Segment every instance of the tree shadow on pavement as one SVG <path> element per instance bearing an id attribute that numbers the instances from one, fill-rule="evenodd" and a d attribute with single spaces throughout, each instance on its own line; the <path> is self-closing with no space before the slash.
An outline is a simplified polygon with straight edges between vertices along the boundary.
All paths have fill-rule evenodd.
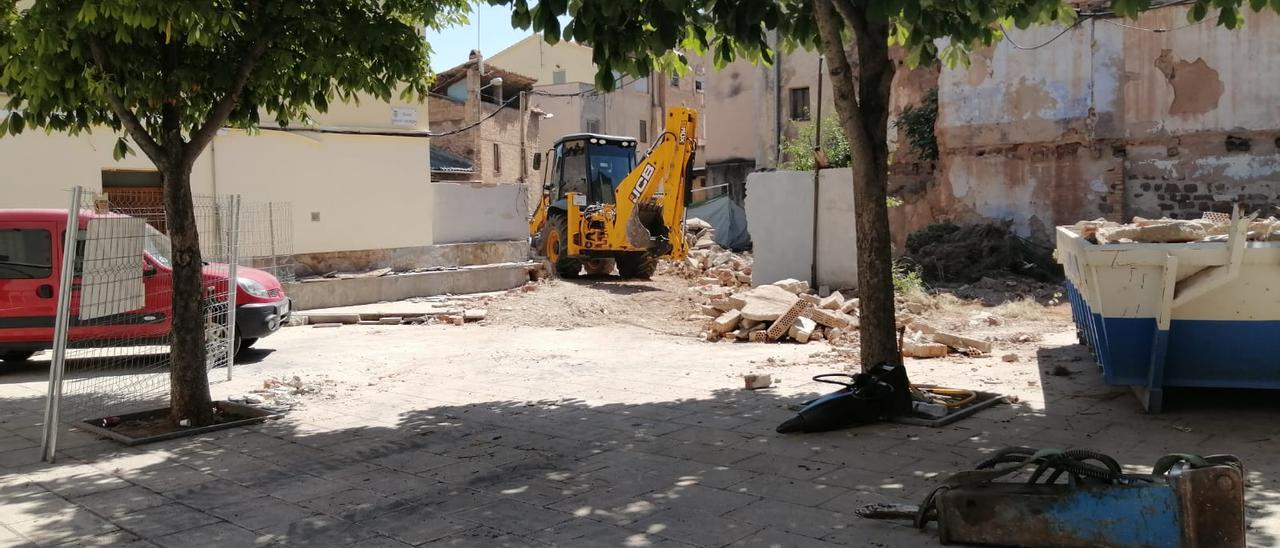
<path id="1" fill-rule="evenodd" d="M 991 409 L 944 429 L 880 424 L 821 434 L 782 436 L 772 430 L 793 413 L 787 407 L 817 393 L 778 395 L 768 391 L 716 390 L 701 398 L 629 404 L 563 399 L 525 401 L 474 396 L 469 402 L 445 401 L 430 386 L 401 385 L 346 401 L 314 400 L 279 421 L 130 449 L 80 432 L 66 432 L 58 465 L 38 463 L 30 428 L 38 428 L 43 402 L 38 398 L 0 400 L 0 532 L 46 545 L 102 535 L 116 544 L 144 538 L 162 545 L 286 545 L 603 546 L 915 546 L 936 544 L 934 529 L 922 533 L 903 524 L 861 520 L 852 511 L 873 502 L 918 503 L 946 474 L 966 468 L 1002 446 L 1042 444 L 1054 413 L 1019 405 Z M 1128 463 L 1131 455 L 1101 435 L 1092 445 Z M 1272 476 L 1260 465 L 1256 482 Z M 1255 532 L 1253 542 L 1276 540 Z"/>

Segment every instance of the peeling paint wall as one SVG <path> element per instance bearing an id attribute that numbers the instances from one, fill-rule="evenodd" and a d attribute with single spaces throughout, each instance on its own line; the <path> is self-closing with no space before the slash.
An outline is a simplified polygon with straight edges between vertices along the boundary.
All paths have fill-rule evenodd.
<path id="1" fill-rule="evenodd" d="M 891 191 L 906 203 L 891 212 L 895 241 L 901 245 L 907 234 L 933 222 L 1009 221 L 1019 234 L 1048 242 L 1054 226 L 1097 217 L 1126 221 L 1133 216 L 1197 217 L 1206 210 L 1228 211 L 1237 199 L 1253 209 L 1268 209 L 1280 202 L 1280 25 L 1280 17 L 1269 11 L 1248 14 L 1246 26 L 1231 32 L 1208 21 L 1187 27 L 1185 7 L 1170 7 L 1146 13 L 1136 21 L 1089 19 L 1051 42 L 1064 29 L 1049 27 L 1010 31 L 1010 40 L 973 54 L 971 66 L 944 70 L 939 74 L 940 108 L 937 132 L 942 156 L 935 171 L 905 159 L 891 167 Z M 1162 33 L 1144 29 L 1174 29 Z"/>

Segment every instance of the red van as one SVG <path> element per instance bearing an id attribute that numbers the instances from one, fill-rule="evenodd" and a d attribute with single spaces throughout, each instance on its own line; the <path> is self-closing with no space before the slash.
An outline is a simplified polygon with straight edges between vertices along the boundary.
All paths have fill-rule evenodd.
<path id="1" fill-rule="evenodd" d="M 65 210 L 0 209 L 0 358 L 6 362 L 22 362 L 38 351 L 52 348 L 67 214 Z M 87 347 L 125 344 L 134 345 L 166 345 L 171 327 L 172 274 L 169 238 L 147 224 L 141 268 L 146 301 L 142 308 L 82 322 L 76 320 L 80 306 L 80 279 L 76 277 L 71 298 L 72 322 L 69 335 L 69 347 Z M 287 321 L 291 310 L 290 300 L 284 295 L 280 282 L 268 272 L 238 265 L 237 273 L 235 349 L 237 353 L 277 330 Z M 204 268 L 205 286 L 215 292 L 225 294 L 227 283 L 227 264 L 207 263 Z M 85 210 L 79 216 L 79 230 L 87 230 L 91 218 L 122 217 L 117 214 L 98 214 Z"/>

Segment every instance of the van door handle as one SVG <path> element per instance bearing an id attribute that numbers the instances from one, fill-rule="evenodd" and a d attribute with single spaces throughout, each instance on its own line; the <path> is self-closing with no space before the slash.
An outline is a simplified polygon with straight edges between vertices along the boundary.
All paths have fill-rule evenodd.
<path id="1" fill-rule="evenodd" d="M 37 286 L 36 292 L 37 296 L 41 298 L 48 299 L 53 297 L 53 286 L 48 284 Z"/>

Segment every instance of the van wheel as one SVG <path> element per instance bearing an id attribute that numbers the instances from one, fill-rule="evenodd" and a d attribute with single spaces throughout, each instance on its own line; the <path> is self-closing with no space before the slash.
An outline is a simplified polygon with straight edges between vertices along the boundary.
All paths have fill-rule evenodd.
<path id="1" fill-rule="evenodd" d="M 11 351 L 0 353 L 0 360 L 1 360 L 7 363 L 14 364 L 22 363 L 26 361 L 36 353 L 35 351 Z"/>

